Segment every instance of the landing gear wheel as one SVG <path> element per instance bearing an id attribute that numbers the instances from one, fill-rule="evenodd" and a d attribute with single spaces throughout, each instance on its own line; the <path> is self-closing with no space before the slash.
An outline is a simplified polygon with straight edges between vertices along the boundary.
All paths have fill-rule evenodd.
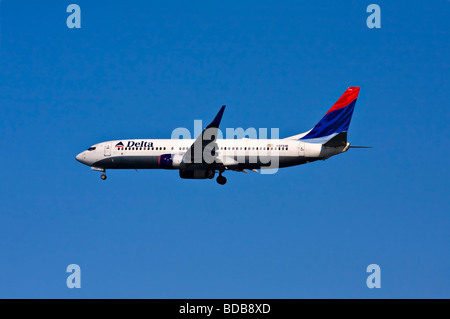
<path id="1" fill-rule="evenodd" d="M 107 176 L 104 174 L 102 174 L 101 177 L 102 180 L 106 180 Z"/>
<path id="2" fill-rule="evenodd" d="M 216 180 L 218 184 L 223 185 L 225 185 L 227 181 L 227 180 L 224 176 L 220 175 L 219 175 Z"/>

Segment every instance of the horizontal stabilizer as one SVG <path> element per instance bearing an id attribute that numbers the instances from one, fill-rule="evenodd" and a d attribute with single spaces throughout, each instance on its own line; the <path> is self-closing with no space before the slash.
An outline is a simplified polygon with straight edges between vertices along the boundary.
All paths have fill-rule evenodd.
<path id="1" fill-rule="evenodd" d="M 372 148 L 374 147 L 368 146 L 349 146 L 349 148 L 360 148 L 361 149 Z"/>

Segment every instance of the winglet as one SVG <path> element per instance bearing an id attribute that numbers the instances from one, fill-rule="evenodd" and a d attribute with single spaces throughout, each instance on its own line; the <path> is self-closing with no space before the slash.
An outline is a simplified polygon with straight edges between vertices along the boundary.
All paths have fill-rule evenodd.
<path id="1" fill-rule="evenodd" d="M 207 126 L 207 128 L 211 128 L 212 127 L 218 128 L 220 124 L 224 111 L 226 106 L 224 105 L 223 105 L 212 122 Z"/>
<path id="2" fill-rule="evenodd" d="M 206 161 L 204 152 L 206 147 L 216 140 L 218 133 L 218 129 L 225 109 L 225 105 L 223 105 L 217 114 L 214 119 L 202 132 L 197 138 L 185 154 L 183 158 L 183 162 L 187 164 L 202 163 Z M 208 152 L 211 155 L 207 155 L 207 156 L 214 159 L 216 155 L 213 155 L 210 149 Z M 211 163 L 209 160 L 206 162 Z"/>

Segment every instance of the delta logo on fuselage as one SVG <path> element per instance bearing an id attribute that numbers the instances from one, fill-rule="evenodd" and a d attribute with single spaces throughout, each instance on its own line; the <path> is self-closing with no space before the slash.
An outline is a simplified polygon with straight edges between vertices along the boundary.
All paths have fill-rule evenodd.
<path id="1" fill-rule="evenodd" d="M 126 148 L 127 147 L 153 147 L 153 142 L 141 141 L 142 142 L 128 141 Z M 125 147 L 123 143 L 121 142 L 120 142 L 114 146 L 117 148 L 121 148 Z"/>

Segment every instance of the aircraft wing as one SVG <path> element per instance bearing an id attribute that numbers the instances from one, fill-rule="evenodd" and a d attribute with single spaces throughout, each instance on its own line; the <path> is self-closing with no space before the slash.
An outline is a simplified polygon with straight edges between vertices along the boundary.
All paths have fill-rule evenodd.
<path id="1" fill-rule="evenodd" d="M 196 165 L 202 166 L 212 164 L 217 156 L 216 148 L 217 144 L 215 142 L 217 138 L 218 129 L 225 109 L 225 105 L 223 105 L 217 114 L 212 122 L 206 127 L 184 155 L 183 161 L 186 166 Z"/>

